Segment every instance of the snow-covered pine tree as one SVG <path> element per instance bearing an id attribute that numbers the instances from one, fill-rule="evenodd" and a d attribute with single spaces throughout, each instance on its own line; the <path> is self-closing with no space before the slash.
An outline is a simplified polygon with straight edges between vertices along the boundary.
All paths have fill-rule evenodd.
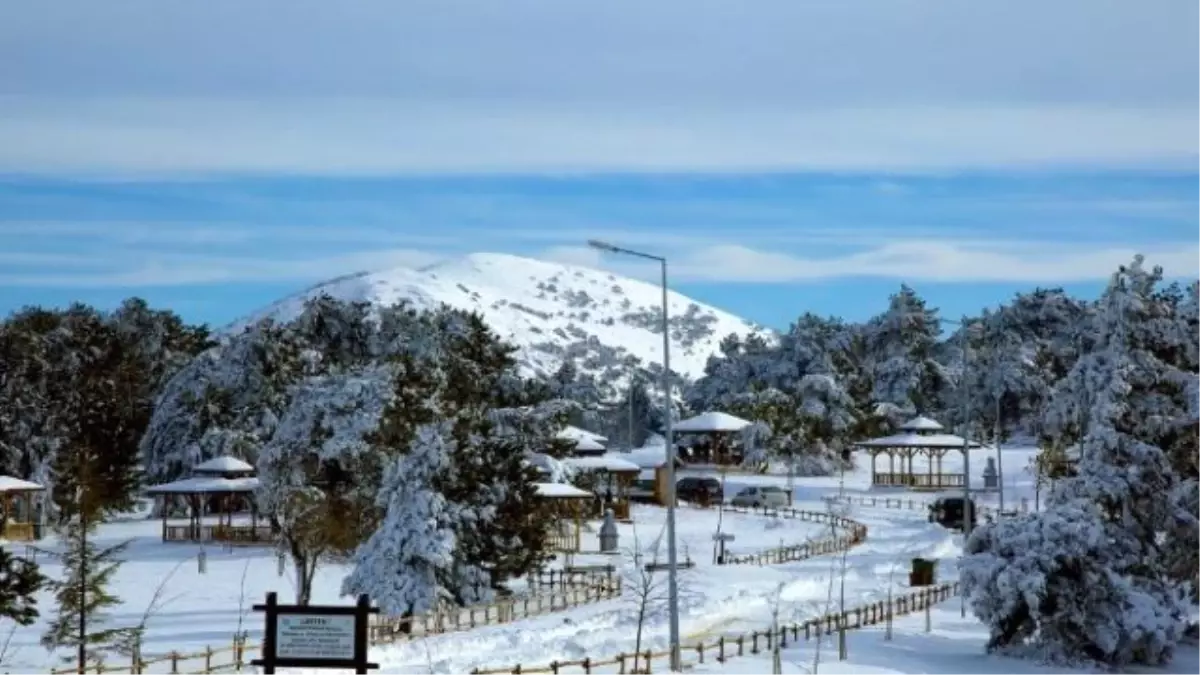
<path id="1" fill-rule="evenodd" d="M 971 336 L 975 343 L 971 363 L 966 370 L 966 382 L 971 419 L 980 425 L 981 436 L 992 437 L 993 442 L 1007 440 L 1014 431 L 1019 431 L 1021 420 L 1035 412 L 1027 406 L 1045 399 L 1045 382 L 1037 370 L 1035 346 L 1023 339 L 1020 326 L 1012 324 L 1010 315 L 1004 312 L 993 313 L 985 310 L 974 326 Z M 998 430 L 1000 438 L 993 438 Z"/>
<path id="2" fill-rule="evenodd" d="M 1166 366 L 1146 348 L 1164 309 L 1153 292 L 1162 270 L 1147 271 L 1140 256 L 1116 273 L 1099 303 L 1092 328 L 1092 350 L 1081 357 L 1055 391 L 1045 419 L 1049 435 L 1067 435 L 1059 443 L 1077 443 L 1081 454 L 1076 476 L 1062 479 L 1052 493 L 1047 511 L 982 527 L 969 541 L 960 572 L 965 591 L 975 613 L 992 628 L 991 648 L 1009 648 L 1029 642 L 1052 659 L 1085 659 L 1119 667 L 1132 663 L 1161 664 L 1168 660 L 1187 623 L 1182 584 L 1173 577 L 1163 535 L 1178 527 L 1196 528 L 1196 514 L 1176 499 L 1181 481 L 1158 442 L 1157 417 L 1178 417 L 1180 409 L 1167 404 L 1157 393 L 1165 380 Z"/>
<path id="3" fill-rule="evenodd" d="M 441 484 L 453 463 L 452 423 L 446 421 L 420 426 L 406 453 L 390 460 L 385 469 L 377 504 L 384 515 L 379 525 L 353 555 L 354 570 L 342 581 L 342 595 L 368 594 L 384 613 L 390 616 L 407 617 L 428 613 L 453 600 L 456 591 L 446 586 L 456 564 L 457 505 L 448 502 L 442 492 Z"/>
<path id="4" fill-rule="evenodd" d="M 941 407 L 949 385 L 949 380 L 942 366 L 934 357 L 941 329 L 936 308 L 931 310 L 912 288 L 902 285 L 899 291 L 890 297 L 888 310 L 868 321 L 864 334 L 868 361 L 866 365 L 871 377 L 873 401 L 885 411 L 895 411 L 891 419 L 896 420 L 918 413 L 938 411 Z"/>

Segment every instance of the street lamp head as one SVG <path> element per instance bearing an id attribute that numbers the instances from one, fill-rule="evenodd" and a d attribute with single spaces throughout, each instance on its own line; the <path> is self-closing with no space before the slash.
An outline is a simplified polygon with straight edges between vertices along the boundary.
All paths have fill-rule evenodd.
<path id="1" fill-rule="evenodd" d="M 619 249 L 615 246 L 606 242 L 601 241 L 599 240 L 591 239 L 586 242 L 590 247 L 607 252 L 619 252 Z"/>

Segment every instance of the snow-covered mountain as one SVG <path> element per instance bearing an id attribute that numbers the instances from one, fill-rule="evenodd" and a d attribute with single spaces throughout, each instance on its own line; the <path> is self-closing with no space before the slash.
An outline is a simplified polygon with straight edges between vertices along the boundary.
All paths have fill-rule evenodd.
<path id="1" fill-rule="evenodd" d="M 479 313 L 500 336 L 518 348 L 521 363 L 526 373 L 548 375 L 558 369 L 566 357 L 572 357 L 580 370 L 589 371 L 610 382 L 623 377 L 635 364 L 645 367 L 662 364 L 661 287 L 599 270 L 497 253 L 475 253 L 417 270 L 403 268 L 344 276 L 320 284 L 275 303 L 256 314 L 230 326 L 231 331 L 268 316 L 283 322 L 298 316 L 305 300 L 323 294 L 347 301 L 366 301 L 383 307 L 406 299 L 419 307 L 432 307 L 441 303 Z M 748 321 L 675 292 L 669 292 L 672 370 L 692 378 L 702 374 L 707 358 L 717 350 L 720 340 L 730 333 L 768 332 Z"/>

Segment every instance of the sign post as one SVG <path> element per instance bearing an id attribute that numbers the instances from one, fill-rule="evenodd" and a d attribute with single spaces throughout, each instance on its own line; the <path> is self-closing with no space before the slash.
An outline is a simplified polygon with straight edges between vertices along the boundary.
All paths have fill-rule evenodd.
<path id="1" fill-rule="evenodd" d="M 278 667 L 352 669 L 361 675 L 379 666 L 368 661 L 368 631 L 369 615 L 379 611 L 371 606 L 368 596 L 361 594 L 354 606 L 317 606 L 279 605 L 276 592 L 269 592 L 265 604 L 253 606 L 254 611 L 264 612 L 265 626 L 261 658 L 252 661 L 251 665 L 261 667 L 266 674 L 273 674 Z"/>

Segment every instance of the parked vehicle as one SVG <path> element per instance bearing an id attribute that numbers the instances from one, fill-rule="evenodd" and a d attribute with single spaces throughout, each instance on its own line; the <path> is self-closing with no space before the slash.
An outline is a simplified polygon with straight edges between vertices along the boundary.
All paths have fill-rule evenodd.
<path id="1" fill-rule="evenodd" d="M 731 501 L 731 505 L 749 508 L 779 508 L 789 506 L 788 492 L 782 488 L 771 486 L 757 486 L 744 488 L 737 493 Z"/>
<path id="2" fill-rule="evenodd" d="M 965 499 L 961 497 L 941 497 L 929 506 L 928 522 L 936 523 L 947 529 L 963 530 L 964 526 L 964 510 L 969 511 L 970 523 L 973 530 L 977 523 L 976 505 L 972 499 L 969 509 L 964 509 Z"/>
<path id="3" fill-rule="evenodd" d="M 724 501 L 723 489 L 719 480 L 711 477 L 696 477 L 690 476 L 678 480 L 676 484 L 676 496 L 678 500 L 704 505 L 718 504 Z"/>

